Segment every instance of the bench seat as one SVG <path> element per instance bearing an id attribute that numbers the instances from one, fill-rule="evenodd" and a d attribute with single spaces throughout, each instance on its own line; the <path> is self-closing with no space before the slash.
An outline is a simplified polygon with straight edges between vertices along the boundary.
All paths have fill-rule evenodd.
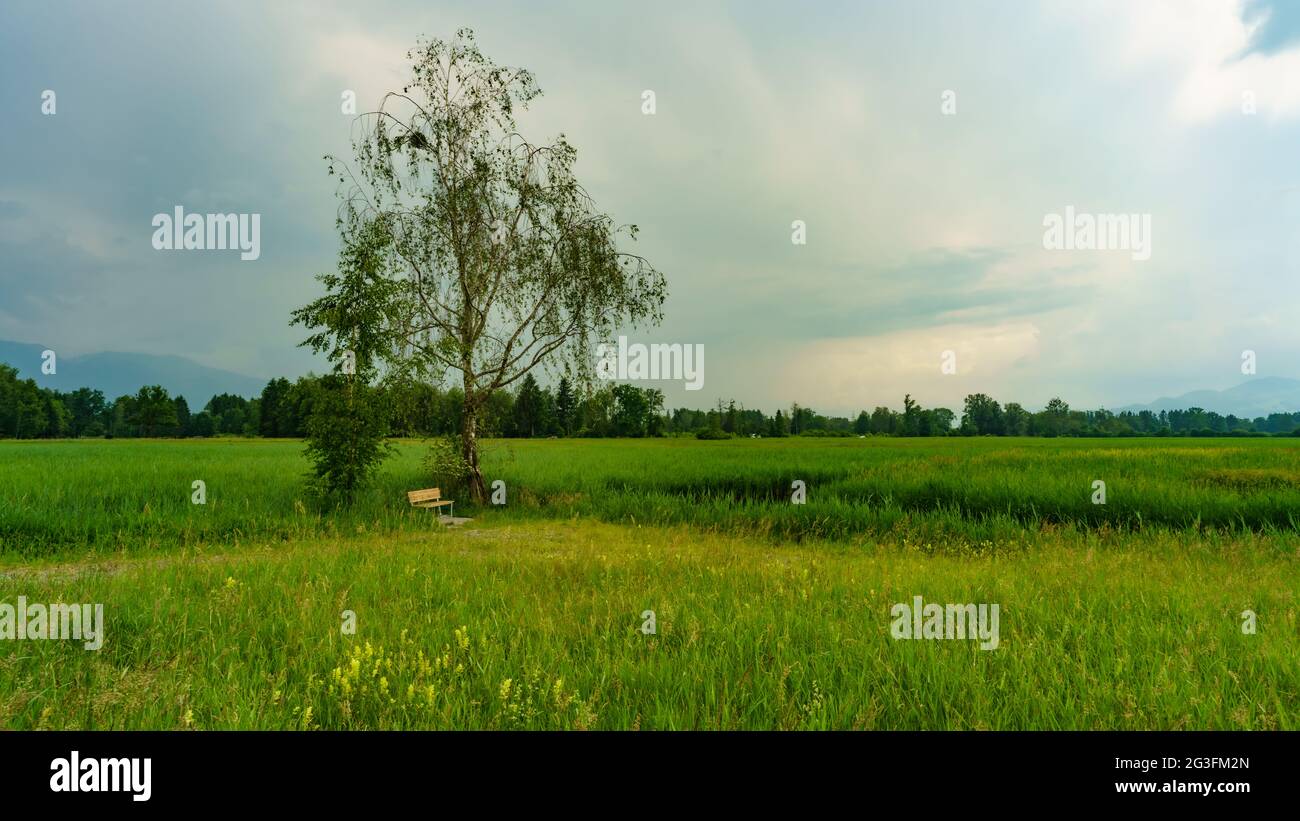
<path id="1" fill-rule="evenodd" d="M 454 519 L 454 500 L 441 499 L 441 492 L 439 488 L 426 489 L 408 492 L 408 501 L 412 507 L 425 508 L 437 508 L 445 506 L 451 506 L 451 514 Z"/>

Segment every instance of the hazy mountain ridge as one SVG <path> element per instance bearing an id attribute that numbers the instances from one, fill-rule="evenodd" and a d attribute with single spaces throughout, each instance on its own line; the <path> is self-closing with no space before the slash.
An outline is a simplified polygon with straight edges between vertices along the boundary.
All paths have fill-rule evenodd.
<path id="1" fill-rule="evenodd" d="M 1210 390 L 1199 390 L 1172 397 L 1161 397 L 1147 404 L 1136 404 L 1113 408 L 1113 412 L 1149 410 L 1155 412 L 1163 410 L 1179 410 L 1197 407 L 1226 416 L 1230 414 L 1242 418 L 1266 417 L 1272 413 L 1293 413 L 1300 410 L 1300 380 L 1277 377 L 1255 377 L 1231 388 L 1220 391 Z"/>
<path id="2" fill-rule="evenodd" d="M 267 380 L 203 365 L 181 356 L 114 352 L 104 352 L 57 358 L 57 373 L 49 375 L 41 373 L 43 345 L 0 340 L 0 361 L 17 368 L 21 379 L 32 378 L 39 386 L 67 392 L 83 387 L 102 390 L 109 402 L 123 395 L 133 395 L 144 385 L 162 385 L 172 396 L 183 395 L 195 406 L 200 407 L 216 394 L 229 393 L 247 397 L 259 396 Z"/>

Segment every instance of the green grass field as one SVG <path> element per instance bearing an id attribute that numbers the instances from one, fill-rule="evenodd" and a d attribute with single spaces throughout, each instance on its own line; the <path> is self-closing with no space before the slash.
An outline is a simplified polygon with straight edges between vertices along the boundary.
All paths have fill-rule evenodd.
<path id="1" fill-rule="evenodd" d="M 450 531 L 405 504 L 404 491 L 436 483 L 421 468 L 422 443 L 402 442 L 373 487 L 346 512 L 320 510 L 304 491 L 301 442 L 255 440 L 0 443 L 0 602 L 103 602 L 107 636 L 99 652 L 72 641 L 0 641 L 0 726 L 19 728 L 1124 728 L 1297 728 L 1300 699 L 1297 605 L 1300 576 L 1300 440 L 791 439 L 711 441 L 495 440 L 484 458 L 486 478 L 505 481 L 507 506 L 456 510 L 476 521 Z M 893 640 L 890 607 L 918 595 L 928 602 L 1000 604 L 1000 646 L 984 652 L 974 642 Z M 207 505 L 190 504 L 194 480 L 207 483 Z M 807 505 L 789 501 L 794 480 L 807 483 Z M 1093 480 L 1106 482 L 1107 503 L 1093 505 Z M 356 635 L 340 631 L 344 610 L 356 613 Z M 1244 610 L 1258 614 L 1257 632 L 1242 632 Z M 656 634 L 641 632 L 645 610 L 656 612 Z"/>

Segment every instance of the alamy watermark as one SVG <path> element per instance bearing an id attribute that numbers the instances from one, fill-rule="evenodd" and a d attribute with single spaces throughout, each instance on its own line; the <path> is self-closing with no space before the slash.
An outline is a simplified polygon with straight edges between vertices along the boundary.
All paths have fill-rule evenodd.
<path id="1" fill-rule="evenodd" d="M 81 758 L 79 751 L 73 749 L 67 758 L 60 757 L 52 760 L 50 766 L 52 773 L 49 784 L 51 792 L 124 792 L 132 794 L 132 800 L 136 802 L 148 801 L 151 796 L 151 758 Z"/>
<path id="2" fill-rule="evenodd" d="M 1049 250 L 1129 250 L 1134 261 L 1145 261 L 1151 258 L 1151 214 L 1100 214 L 1076 213 L 1073 206 L 1066 206 L 1064 215 L 1050 212 L 1044 218 L 1043 248 Z"/>
<path id="3" fill-rule="evenodd" d="M 104 637 L 103 604 L 77 604 L 55 603 L 47 605 L 40 603 L 28 604 L 26 596 L 18 596 L 16 605 L 0 602 L 0 640 L 78 640 L 84 642 L 83 647 L 87 650 L 99 650 L 102 646 Z"/>
<path id="4" fill-rule="evenodd" d="M 626 336 L 619 336 L 617 343 L 600 343 L 596 349 L 596 373 L 598 378 L 608 381 L 661 380 L 685 381 L 685 390 L 701 390 L 704 382 L 704 352 L 702 344 L 628 343 Z"/>
<path id="5" fill-rule="evenodd" d="M 908 639 L 944 640 L 963 639 L 980 640 L 980 650 L 996 650 L 1000 643 L 998 604 L 950 604 L 924 603 L 920 595 L 913 597 L 912 604 L 898 603 L 891 608 L 891 635 L 895 640 Z"/>
<path id="6" fill-rule="evenodd" d="M 154 216 L 151 224 L 156 229 L 152 238 L 152 246 L 158 250 L 241 250 L 240 259 L 246 261 L 255 260 L 260 257 L 260 214 L 184 213 L 183 206 L 175 206 L 173 214 L 159 213 Z"/>

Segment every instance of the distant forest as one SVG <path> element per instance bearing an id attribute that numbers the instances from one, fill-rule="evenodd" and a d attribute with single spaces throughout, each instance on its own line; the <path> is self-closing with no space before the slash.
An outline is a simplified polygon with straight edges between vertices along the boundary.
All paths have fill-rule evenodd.
<path id="1" fill-rule="evenodd" d="M 691 435 L 701 438 L 809 436 L 969 436 L 979 435 L 1104 437 L 1125 436 L 1300 436 L 1300 412 L 1245 419 L 1200 409 L 1111 413 L 1105 410 L 1077 411 L 1055 398 L 1042 411 L 1032 412 L 1013 402 L 1003 405 L 985 394 L 967 395 L 960 417 L 949 408 L 923 408 L 906 395 L 901 413 L 880 405 L 853 418 L 824 415 L 796 403 L 771 415 L 721 400 L 714 408 L 664 410 L 662 391 L 623 384 L 607 384 L 581 395 L 566 377 L 553 390 L 542 386 L 529 374 L 514 392 L 496 392 L 489 401 L 486 435 L 509 437 L 640 437 Z M 162 386 L 144 386 L 134 395 L 108 400 L 101 391 L 84 388 L 67 393 L 40 387 L 32 379 L 20 380 L 16 369 L 0 362 L 0 438 L 161 437 L 261 436 L 270 437 L 304 437 L 321 378 L 274 379 L 253 399 L 227 394 L 215 395 L 196 411 L 184 396 L 171 397 Z M 382 386 L 390 435 L 397 437 L 448 435 L 460 430 L 462 399 L 460 388 L 444 389 L 417 383 Z"/>

